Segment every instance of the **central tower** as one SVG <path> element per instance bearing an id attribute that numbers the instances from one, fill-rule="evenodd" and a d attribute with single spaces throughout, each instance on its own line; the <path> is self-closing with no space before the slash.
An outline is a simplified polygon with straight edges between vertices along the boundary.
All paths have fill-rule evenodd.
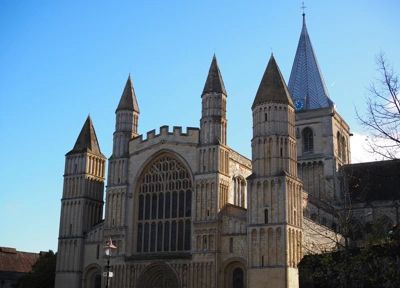
<path id="1" fill-rule="evenodd" d="M 311 200 L 315 198 L 332 204 L 343 197 L 339 183 L 340 167 L 351 162 L 350 147 L 350 128 L 339 114 L 329 96 L 306 25 L 305 14 L 302 14 L 302 28 L 290 76 L 288 88 L 296 110 L 296 129 L 298 164 L 298 174 L 303 183 L 304 190 L 308 192 Z M 305 214 L 310 215 L 317 212 L 316 210 L 310 211 Z"/>
<path id="2" fill-rule="evenodd" d="M 248 244 L 248 287 L 298 287 L 298 275 L 297 264 L 302 257 L 302 218 L 301 199 L 302 183 L 297 177 L 297 154 L 295 132 L 295 110 L 294 105 L 278 66 L 272 54 L 252 106 L 253 124 L 252 153 L 252 175 L 248 177 L 248 208 L 247 212 L 248 226 L 247 230 Z"/>

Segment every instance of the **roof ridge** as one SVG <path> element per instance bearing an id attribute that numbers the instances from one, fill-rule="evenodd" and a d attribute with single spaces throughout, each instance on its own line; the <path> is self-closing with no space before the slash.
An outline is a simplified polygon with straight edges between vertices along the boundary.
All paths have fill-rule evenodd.
<path id="1" fill-rule="evenodd" d="M 226 91 L 222 77 L 219 67 L 217 59 L 215 53 L 214 53 L 212 61 L 209 70 L 202 94 L 203 95 L 209 93 L 222 93 L 226 95 L 227 95 Z"/>
<path id="2" fill-rule="evenodd" d="M 116 112 L 120 110 L 128 110 L 135 111 L 139 113 L 141 113 L 140 112 L 136 97 L 130 74 L 129 75 L 123 91 L 120 101 L 116 110 Z"/>
<path id="3" fill-rule="evenodd" d="M 68 151 L 67 155 L 78 153 L 87 152 L 87 150 L 99 156 L 105 157 L 101 152 L 97 138 L 92 120 L 90 115 L 89 114 L 83 126 L 77 139 L 73 149 L 69 152 Z"/>
<path id="4" fill-rule="evenodd" d="M 262 103 L 271 101 L 275 102 L 288 104 L 294 107 L 291 97 L 284 79 L 272 53 L 271 56 L 263 76 L 253 103 L 252 109 L 257 105 Z"/>

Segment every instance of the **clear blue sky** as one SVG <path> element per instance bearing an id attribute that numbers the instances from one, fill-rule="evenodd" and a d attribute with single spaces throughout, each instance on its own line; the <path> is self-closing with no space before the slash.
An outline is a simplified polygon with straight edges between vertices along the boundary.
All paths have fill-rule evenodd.
<path id="1" fill-rule="evenodd" d="M 140 109 L 139 130 L 141 134 L 164 125 L 199 127 L 201 94 L 214 51 L 217 57 L 228 94 L 228 145 L 244 155 L 250 158 L 251 120 L 251 105 L 272 50 L 287 83 L 301 31 L 302 19 L 301 1 L 109 1 L 21 1 L 1 0 L 0 5 L 0 124 L 1 134 L 0 149 L 2 154 L 0 165 L 0 246 L 14 247 L 22 251 L 57 250 L 57 241 L 65 156 L 72 148 L 89 112 L 92 117 L 103 154 L 110 157 L 115 120 L 115 111 L 129 73 L 132 77 Z M 400 2 L 394 0 L 314 1 L 305 2 L 307 27 L 332 100 L 337 104 L 338 111 L 351 127 L 352 132 L 363 137 L 365 133 L 355 119 L 355 105 L 363 111 L 366 88 L 376 75 L 374 56 L 382 50 L 391 62 L 400 70 Z M 361 151 L 361 147 L 352 146 L 353 151 Z"/>

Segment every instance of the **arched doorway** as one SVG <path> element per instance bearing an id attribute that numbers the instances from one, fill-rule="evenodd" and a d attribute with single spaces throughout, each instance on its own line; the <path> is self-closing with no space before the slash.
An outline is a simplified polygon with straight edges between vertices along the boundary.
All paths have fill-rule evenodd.
<path id="1" fill-rule="evenodd" d="M 101 288 L 101 276 L 100 274 L 96 274 L 94 277 L 93 286 L 93 288 Z"/>
<path id="2" fill-rule="evenodd" d="M 155 263 L 150 265 L 144 269 L 139 278 L 138 283 L 138 288 L 180 288 L 179 280 L 175 271 L 168 265 L 160 262 L 161 263 Z"/>
<path id="3" fill-rule="evenodd" d="M 225 262 L 222 266 L 221 270 L 223 271 L 224 275 L 221 279 L 220 282 L 221 287 L 238 288 L 246 288 L 247 277 L 246 264 L 242 258 L 236 257 Z"/>
<path id="4" fill-rule="evenodd" d="M 235 288 L 244 288 L 244 276 L 243 269 L 242 269 L 239 267 L 238 267 L 234 269 L 232 273 L 232 287 Z"/>
<path id="5" fill-rule="evenodd" d="M 102 279 L 101 274 L 101 267 L 96 264 L 92 264 L 85 269 L 84 276 L 84 283 L 83 287 L 86 288 L 101 288 L 101 283 Z"/>

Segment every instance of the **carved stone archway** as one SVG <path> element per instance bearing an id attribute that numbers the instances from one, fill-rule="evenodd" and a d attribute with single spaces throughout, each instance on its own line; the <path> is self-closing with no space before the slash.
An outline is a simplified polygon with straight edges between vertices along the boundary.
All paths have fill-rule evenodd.
<path id="1" fill-rule="evenodd" d="M 160 262 L 152 264 L 145 268 L 139 277 L 138 284 L 138 288 L 180 288 L 179 279 L 174 269 L 173 269 L 168 265 L 164 263 Z"/>
<path id="2" fill-rule="evenodd" d="M 86 268 L 83 274 L 84 276 L 82 279 L 84 288 L 101 288 L 101 283 L 102 279 L 101 274 L 101 268 L 100 266 L 96 264 L 92 264 L 87 267 Z"/>
<path id="3" fill-rule="evenodd" d="M 223 283 L 220 282 L 221 287 L 245 288 L 247 287 L 247 271 L 245 263 L 241 258 L 236 257 L 226 261 L 222 266 L 220 272 L 223 272 L 223 276 L 222 279 Z"/>

